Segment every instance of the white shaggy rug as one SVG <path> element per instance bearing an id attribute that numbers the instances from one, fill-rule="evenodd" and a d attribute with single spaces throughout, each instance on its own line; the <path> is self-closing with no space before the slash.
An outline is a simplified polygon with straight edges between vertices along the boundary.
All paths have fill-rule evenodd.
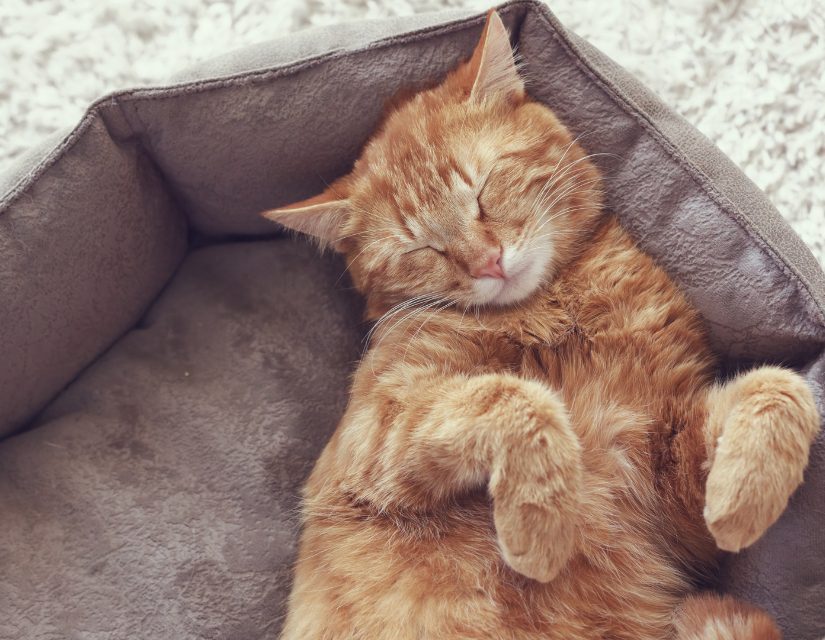
<path id="1" fill-rule="evenodd" d="M 767 194 L 825 265 L 825 16 L 825 0 L 549 0 L 550 7 L 566 25 L 585 37 L 649 85 L 728 154 Z M 75 124 L 90 101 L 112 90 L 161 81 L 176 69 L 234 48 L 314 25 L 458 7 L 488 8 L 490 3 L 477 0 L 49 0 L 0 0 L 0 172 L 8 162 L 49 133 Z"/>

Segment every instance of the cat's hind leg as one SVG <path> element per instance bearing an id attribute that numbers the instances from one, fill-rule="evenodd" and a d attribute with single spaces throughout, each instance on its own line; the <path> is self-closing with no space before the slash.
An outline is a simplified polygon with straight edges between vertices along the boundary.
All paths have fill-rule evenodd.
<path id="1" fill-rule="evenodd" d="M 689 596 L 677 610 L 674 622 L 675 631 L 674 640 L 781 640 L 782 635 L 769 615 L 759 609 L 728 596 L 722 596 L 710 593 Z"/>
<path id="2" fill-rule="evenodd" d="M 811 391 L 801 376 L 791 370 L 770 366 L 764 366 L 745 373 L 725 384 L 711 389 L 708 398 L 708 421 L 706 427 L 709 470 L 706 486 L 704 515 L 706 523 L 719 548 L 735 552 L 755 542 L 782 513 L 790 496 L 802 481 L 810 446 L 819 429 L 819 418 Z"/>

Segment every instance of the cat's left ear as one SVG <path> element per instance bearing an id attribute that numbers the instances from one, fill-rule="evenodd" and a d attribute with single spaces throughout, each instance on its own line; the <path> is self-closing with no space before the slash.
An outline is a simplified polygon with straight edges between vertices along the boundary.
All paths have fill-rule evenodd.
<path id="1" fill-rule="evenodd" d="M 328 189 L 321 194 L 285 207 L 262 212 L 262 216 L 295 231 L 311 236 L 319 242 L 322 247 L 333 246 L 342 237 L 342 230 L 349 213 L 349 202 Z"/>
<path id="2" fill-rule="evenodd" d="M 507 30 L 499 15 L 494 9 L 488 13 L 486 24 L 480 40 L 468 64 L 473 82 L 470 94 L 472 98 L 483 99 L 498 94 L 505 95 L 524 92 L 524 83 L 518 72 L 515 57 L 510 42 Z"/>

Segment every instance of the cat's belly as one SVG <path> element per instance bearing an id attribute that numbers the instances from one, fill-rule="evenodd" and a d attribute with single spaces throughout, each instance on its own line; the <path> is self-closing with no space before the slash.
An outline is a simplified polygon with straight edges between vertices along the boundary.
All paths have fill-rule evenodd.
<path id="1" fill-rule="evenodd" d="M 284 638 L 379 639 L 478 639 L 570 640 L 602 638 L 644 640 L 665 638 L 674 607 L 689 586 L 677 568 L 660 550 L 661 544 L 651 526 L 652 514 L 622 513 L 627 509 L 637 510 L 639 505 L 620 504 L 628 498 L 615 491 L 617 477 L 605 487 L 602 477 L 586 488 L 580 526 L 579 551 L 556 579 L 546 585 L 523 577 L 505 565 L 497 545 L 489 500 L 482 491 L 469 495 L 443 512 L 413 517 L 366 515 L 362 513 L 310 523 L 305 531 L 290 616 Z M 643 526 L 628 526 L 628 517 L 640 521 Z M 605 511 L 604 499 L 617 503 Z"/>
<path id="2" fill-rule="evenodd" d="M 608 385 L 593 378 L 568 395 L 567 403 L 574 431 L 582 442 L 583 473 L 576 527 L 576 552 L 560 574 L 548 584 L 538 583 L 515 572 L 504 562 L 497 541 L 490 503 L 484 487 L 435 513 L 414 515 L 368 513 L 328 495 L 330 507 L 309 520 L 305 529 L 284 639 L 440 640 L 445 639 L 559 640 L 661 640 L 668 637 L 674 609 L 691 587 L 675 557 L 675 540 L 683 536 L 682 524 L 702 514 L 674 516 L 673 504 L 667 505 L 653 452 L 653 434 L 664 427 L 659 419 L 609 393 Z"/>

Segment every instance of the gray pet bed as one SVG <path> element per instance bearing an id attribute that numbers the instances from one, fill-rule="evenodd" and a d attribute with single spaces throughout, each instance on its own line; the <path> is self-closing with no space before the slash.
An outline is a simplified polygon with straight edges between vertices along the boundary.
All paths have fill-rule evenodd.
<path id="1" fill-rule="evenodd" d="M 343 279 L 341 262 L 274 233 L 256 212 L 309 196 L 346 170 L 378 119 L 384 101 L 401 86 L 432 81 L 469 54 L 480 33 L 483 16 L 440 14 L 312 31 L 233 54 L 186 73 L 175 85 L 117 93 L 94 104 L 77 128 L 0 180 L 0 377 L 0 507 L 0 638 L 274 638 L 278 635 L 295 547 L 297 492 L 343 409 L 363 330 L 360 301 Z M 609 202 L 641 244 L 676 278 L 705 316 L 728 371 L 753 361 L 784 362 L 803 370 L 825 412 L 825 280 L 813 258 L 757 189 L 713 146 L 611 61 L 559 25 L 542 4 L 522 1 L 509 4 L 502 11 L 529 69 L 531 94 L 552 106 L 592 152 L 610 152 L 601 166 L 609 175 Z M 724 562 L 719 587 L 757 602 L 774 614 L 791 640 L 820 638 L 825 632 L 825 540 L 825 446 L 820 438 L 804 485 L 779 523 L 754 547 Z"/>

